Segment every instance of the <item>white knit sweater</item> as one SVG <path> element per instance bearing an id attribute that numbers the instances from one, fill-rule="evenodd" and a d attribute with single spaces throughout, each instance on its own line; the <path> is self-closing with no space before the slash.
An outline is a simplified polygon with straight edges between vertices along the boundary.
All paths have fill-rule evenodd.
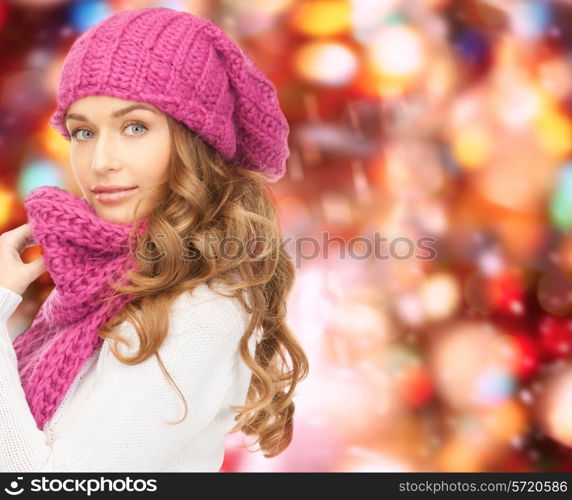
<path id="1" fill-rule="evenodd" d="M 186 292 L 177 297 L 171 308 L 169 333 L 159 352 L 162 362 L 188 403 L 188 414 L 182 423 L 171 425 L 167 423 L 181 420 L 185 405 L 163 372 L 155 356 L 137 365 L 122 364 L 112 355 L 107 339 L 85 364 L 68 391 L 62 403 L 43 431 L 38 429 L 28 406 L 18 373 L 15 353 L 7 326 L 8 320 L 22 300 L 22 296 L 0 286 L 0 472 L 218 472 L 224 457 L 224 438 L 234 424 L 234 413 L 229 406 L 244 404 L 252 373 L 239 355 L 238 344 L 250 318 L 237 299 L 221 297 L 202 283 L 192 293 Z M 130 349 L 118 343 L 122 354 L 133 354 L 139 344 L 136 332 L 130 323 L 122 322 L 119 332 L 130 341 Z M 256 338 L 252 335 L 248 345 L 253 356 Z"/>

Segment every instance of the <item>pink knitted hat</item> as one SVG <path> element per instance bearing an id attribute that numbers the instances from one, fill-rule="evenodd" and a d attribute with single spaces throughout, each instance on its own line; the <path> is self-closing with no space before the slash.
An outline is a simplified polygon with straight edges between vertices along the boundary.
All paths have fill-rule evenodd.
<path id="1" fill-rule="evenodd" d="M 238 166 L 263 173 L 271 183 L 284 176 L 286 160 L 289 156 L 288 141 L 289 126 L 280 108 L 275 87 L 265 75 L 255 67 L 252 61 L 222 29 L 212 22 L 189 13 L 164 7 L 154 7 L 123 11 L 111 16 L 80 35 L 71 47 L 63 64 L 57 95 L 57 108 L 50 120 L 51 126 L 62 134 L 67 140 L 71 139 L 64 122 L 67 109 L 75 100 L 92 95 L 105 95 L 150 103 L 185 124 L 219 152 L 224 159 Z"/>

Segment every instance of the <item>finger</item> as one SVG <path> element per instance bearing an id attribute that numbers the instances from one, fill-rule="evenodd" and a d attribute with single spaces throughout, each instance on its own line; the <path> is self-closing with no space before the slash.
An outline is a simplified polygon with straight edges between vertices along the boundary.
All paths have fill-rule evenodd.
<path id="1" fill-rule="evenodd" d="M 32 233 L 32 229 L 30 224 L 26 223 L 8 232 L 4 233 L 4 237 L 9 247 L 14 248 L 20 254 L 26 247 L 37 245 L 37 243 Z"/>
<path id="2" fill-rule="evenodd" d="M 43 274 L 46 270 L 45 264 L 43 255 L 42 256 L 26 264 L 28 270 L 30 274 L 30 282 L 35 280 Z"/>
<path id="3" fill-rule="evenodd" d="M 24 244 L 24 248 L 30 247 L 38 245 L 38 243 L 33 233 L 32 227 L 30 223 L 25 223 L 27 224 L 22 225 L 26 227 L 26 239 Z"/>

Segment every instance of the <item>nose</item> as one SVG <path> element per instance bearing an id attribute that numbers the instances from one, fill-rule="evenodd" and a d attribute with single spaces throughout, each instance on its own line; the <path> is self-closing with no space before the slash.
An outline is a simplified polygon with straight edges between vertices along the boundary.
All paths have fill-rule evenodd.
<path id="1" fill-rule="evenodd" d="M 92 170 L 97 173 L 112 170 L 116 170 L 120 168 L 120 163 L 116 151 L 116 145 L 111 136 L 106 136 L 103 131 L 95 140 L 95 143 L 91 165 Z"/>

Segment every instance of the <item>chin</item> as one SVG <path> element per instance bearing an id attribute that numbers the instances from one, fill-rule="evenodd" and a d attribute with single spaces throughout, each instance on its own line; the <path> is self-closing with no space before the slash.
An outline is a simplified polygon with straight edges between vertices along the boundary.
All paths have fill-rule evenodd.
<path id="1" fill-rule="evenodd" d="M 101 210 L 96 210 L 97 215 L 102 219 L 108 222 L 115 223 L 132 223 L 134 220 L 132 216 L 130 216 L 123 211 L 119 210 L 103 210 L 99 209 Z"/>

